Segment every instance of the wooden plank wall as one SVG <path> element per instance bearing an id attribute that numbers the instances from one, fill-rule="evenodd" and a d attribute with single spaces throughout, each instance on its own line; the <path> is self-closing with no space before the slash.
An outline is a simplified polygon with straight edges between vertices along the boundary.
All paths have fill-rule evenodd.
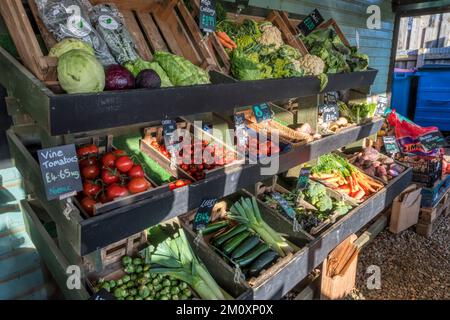
<path id="1" fill-rule="evenodd" d="M 48 284 L 48 277 L 46 273 L 42 268 L 41 261 L 38 254 L 25 229 L 23 218 L 18 202 L 25 197 L 19 172 L 14 168 L 0 170 L 0 300 L 17 299 L 47 299 L 54 289 L 54 286 Z"/>
<path id="2" fill-rule="evenodd" d="M 358 30 L 360 39 L 360 48 L 361 52 L 368 54 L 371 60 L 371 66 L 379 70 L 379 73 L 372 89 L 373 94 L 377 94 L 386 92 L 388 73 L 392 43 L 394 24 L 394 14 L 392 13 L 390 0 L 345 0 L 325 1 L 303 0 L 250 0 L 248 5 L 252 6 L 283 10 L 297 14 L 306 15 L 316 8 L 321 12 L 325 19 L 334 18 L 341 27 L 346 36 L 352 45 L 356 45 L 356 30 Z M 367 27 L 367 19 L 369 16 L 366 12 L 369 5 L 378 5 L 381 9 L 381 16 L 382 22 L 380 30 L 369 30 Z"/>

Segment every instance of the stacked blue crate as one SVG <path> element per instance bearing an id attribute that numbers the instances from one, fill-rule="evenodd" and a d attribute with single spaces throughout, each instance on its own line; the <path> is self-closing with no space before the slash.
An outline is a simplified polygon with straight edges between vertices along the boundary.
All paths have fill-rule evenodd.
<path id="1" fill-rule="evenodd" d="M 47 299 L 52 290 L 52 286 L 47 284 L 46 275 L 42 268 L 40 259 L 38 254 L 26 231 L 22 214 L 19 205 L 19 201 L 25 198 L 20 173 L 14 168 L 0 170 L 0 300 L 19 299 Z"/>

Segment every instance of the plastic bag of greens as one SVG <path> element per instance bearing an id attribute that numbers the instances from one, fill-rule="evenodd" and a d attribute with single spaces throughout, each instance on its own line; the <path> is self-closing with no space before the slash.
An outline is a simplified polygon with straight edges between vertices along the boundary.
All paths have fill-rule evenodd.
<path id="1" fill-rule="evenodd" d="M 77 38 L 91 44 L 95 51 L 96 56 L 103 66 L 111 65 L 117 63 L 111 54 L 104 40 L 99 35 L 89 22 L 88 12 L 90 5 L 86 0 L 36 0 L 39 15 L 46 27 L 54 36 L 58 42 L 68 38 Z"/>
<path id="2" fill-rule="evenodd" d="M 123 64 L 129 61 L 134 61 L 139 57 L 135 50 L 135 44 L 123 22 L 123 18 L 116 6 L 108 4 L 103 4 L 92 7 L 89 13 L 92 24 L 93 24 L 98 32 L 106 42 L 111 51 L 118 63 Z"/>

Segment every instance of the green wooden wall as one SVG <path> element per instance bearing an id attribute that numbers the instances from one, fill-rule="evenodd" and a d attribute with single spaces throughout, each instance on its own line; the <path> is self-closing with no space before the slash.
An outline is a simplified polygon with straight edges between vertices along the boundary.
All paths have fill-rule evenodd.
<path id="1" fill-rule="evenodd" d="M 394 15 L 391 9 L 391 0 L 323 0 L 319 1 L 307 0 L 250 0 L 249 5 L 251 6 L 282 10 L 289 12 L 303 15 L 307 15 L 315 8 L 319 9 L 325 19 L 334 18 L 338 23 L 352 45 L 356 45 L 356 30 L 358 30 L 360 39 L 360 48 L 361 52 L 368 54 L 371 60 L 371 67 L 380 70 L 372 90 L 373 93 L 382 93 L 386 92 L 394 25 Z M 381 16 L 382 22 L 380 30 L 371 30 L 367 28 L 366 20 L 369 16 L 366 12 L 369 5 L 378 5 L 381 9 Z"/>

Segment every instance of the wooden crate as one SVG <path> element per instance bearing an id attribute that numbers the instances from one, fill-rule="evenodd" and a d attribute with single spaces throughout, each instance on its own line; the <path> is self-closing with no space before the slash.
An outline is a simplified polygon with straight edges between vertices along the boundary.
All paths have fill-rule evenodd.
<path id="1" fill-rule="evenodd" d="M 241 14 L 237 15 L 234 13 L 227 13 L 227 18 L 240 24 L 244 22 L 244 20 L 249 19 L 255 20 L 256 22 L 269 21 L 281 31 L 284 42 L 289 45 L 299 50 L 302 55 L 309 53 L 302 41 L 297 37 L 298 33 L 296 35 L 294 26 L 296 22 L 298 25 L 298 20 L 290 20 L 287 12 L 281 11 L 273 10 L 265 17 Z M 225 73 L 230 73 L 231 65 L 229 55 L 219 40 L 216 34 L 212 33 L 205 42 L 207 42 L 211 52 L 214 52 L 216 59 L 221 67 L 221 71 Z M 198 19 L 200 0 L 188 0 L 192 8 L 191 14 L 193 18 Z"/>
<path id="2" fill-rule="evenodd" d="M 419 221 L 416 227 L 416 232 L 424 237 L 428 238 L 432 235 L 440 221 L 439 217 L 442 215 L 446 215 L 450 214 L 450 188 L 442 195 L 440 199 L 435 206 L 427 208 L 420 208 Z"/>
<path id="3" fill-rule="evenodd" d="M 215 58 L 202 38 L 201 32 L 197 24 L 188 11 L 182 0 L 165 0 L 161 1 L 155 0 L 140 1 L 136 0 L 123 1 L 117 0 L 90 0 L 93 5 L 107 3 L 116 5 L 123 16 L 125 24 L 134 40 L 138 54 L 144 59 L 150 60 L 155 50 L 168 51 L 186 58 L 196 65 L 209 70 L 218 68 Z M 56 44 L 54 37 L 46 28 L 39 16 L 35 0 L 27 0 L 33 16 L 28 17 L 21 0 L 1 0 L 0 5 L 0 10 L 23 63 L 37 78 L 44 82 L 51 88 L 57 87 L 57 75 L 56 71 L 57 59 L 46 56 L 46 52 L 41 48 L 32 27 L 34 22 L 37 26 L 48 50 Z"/>

